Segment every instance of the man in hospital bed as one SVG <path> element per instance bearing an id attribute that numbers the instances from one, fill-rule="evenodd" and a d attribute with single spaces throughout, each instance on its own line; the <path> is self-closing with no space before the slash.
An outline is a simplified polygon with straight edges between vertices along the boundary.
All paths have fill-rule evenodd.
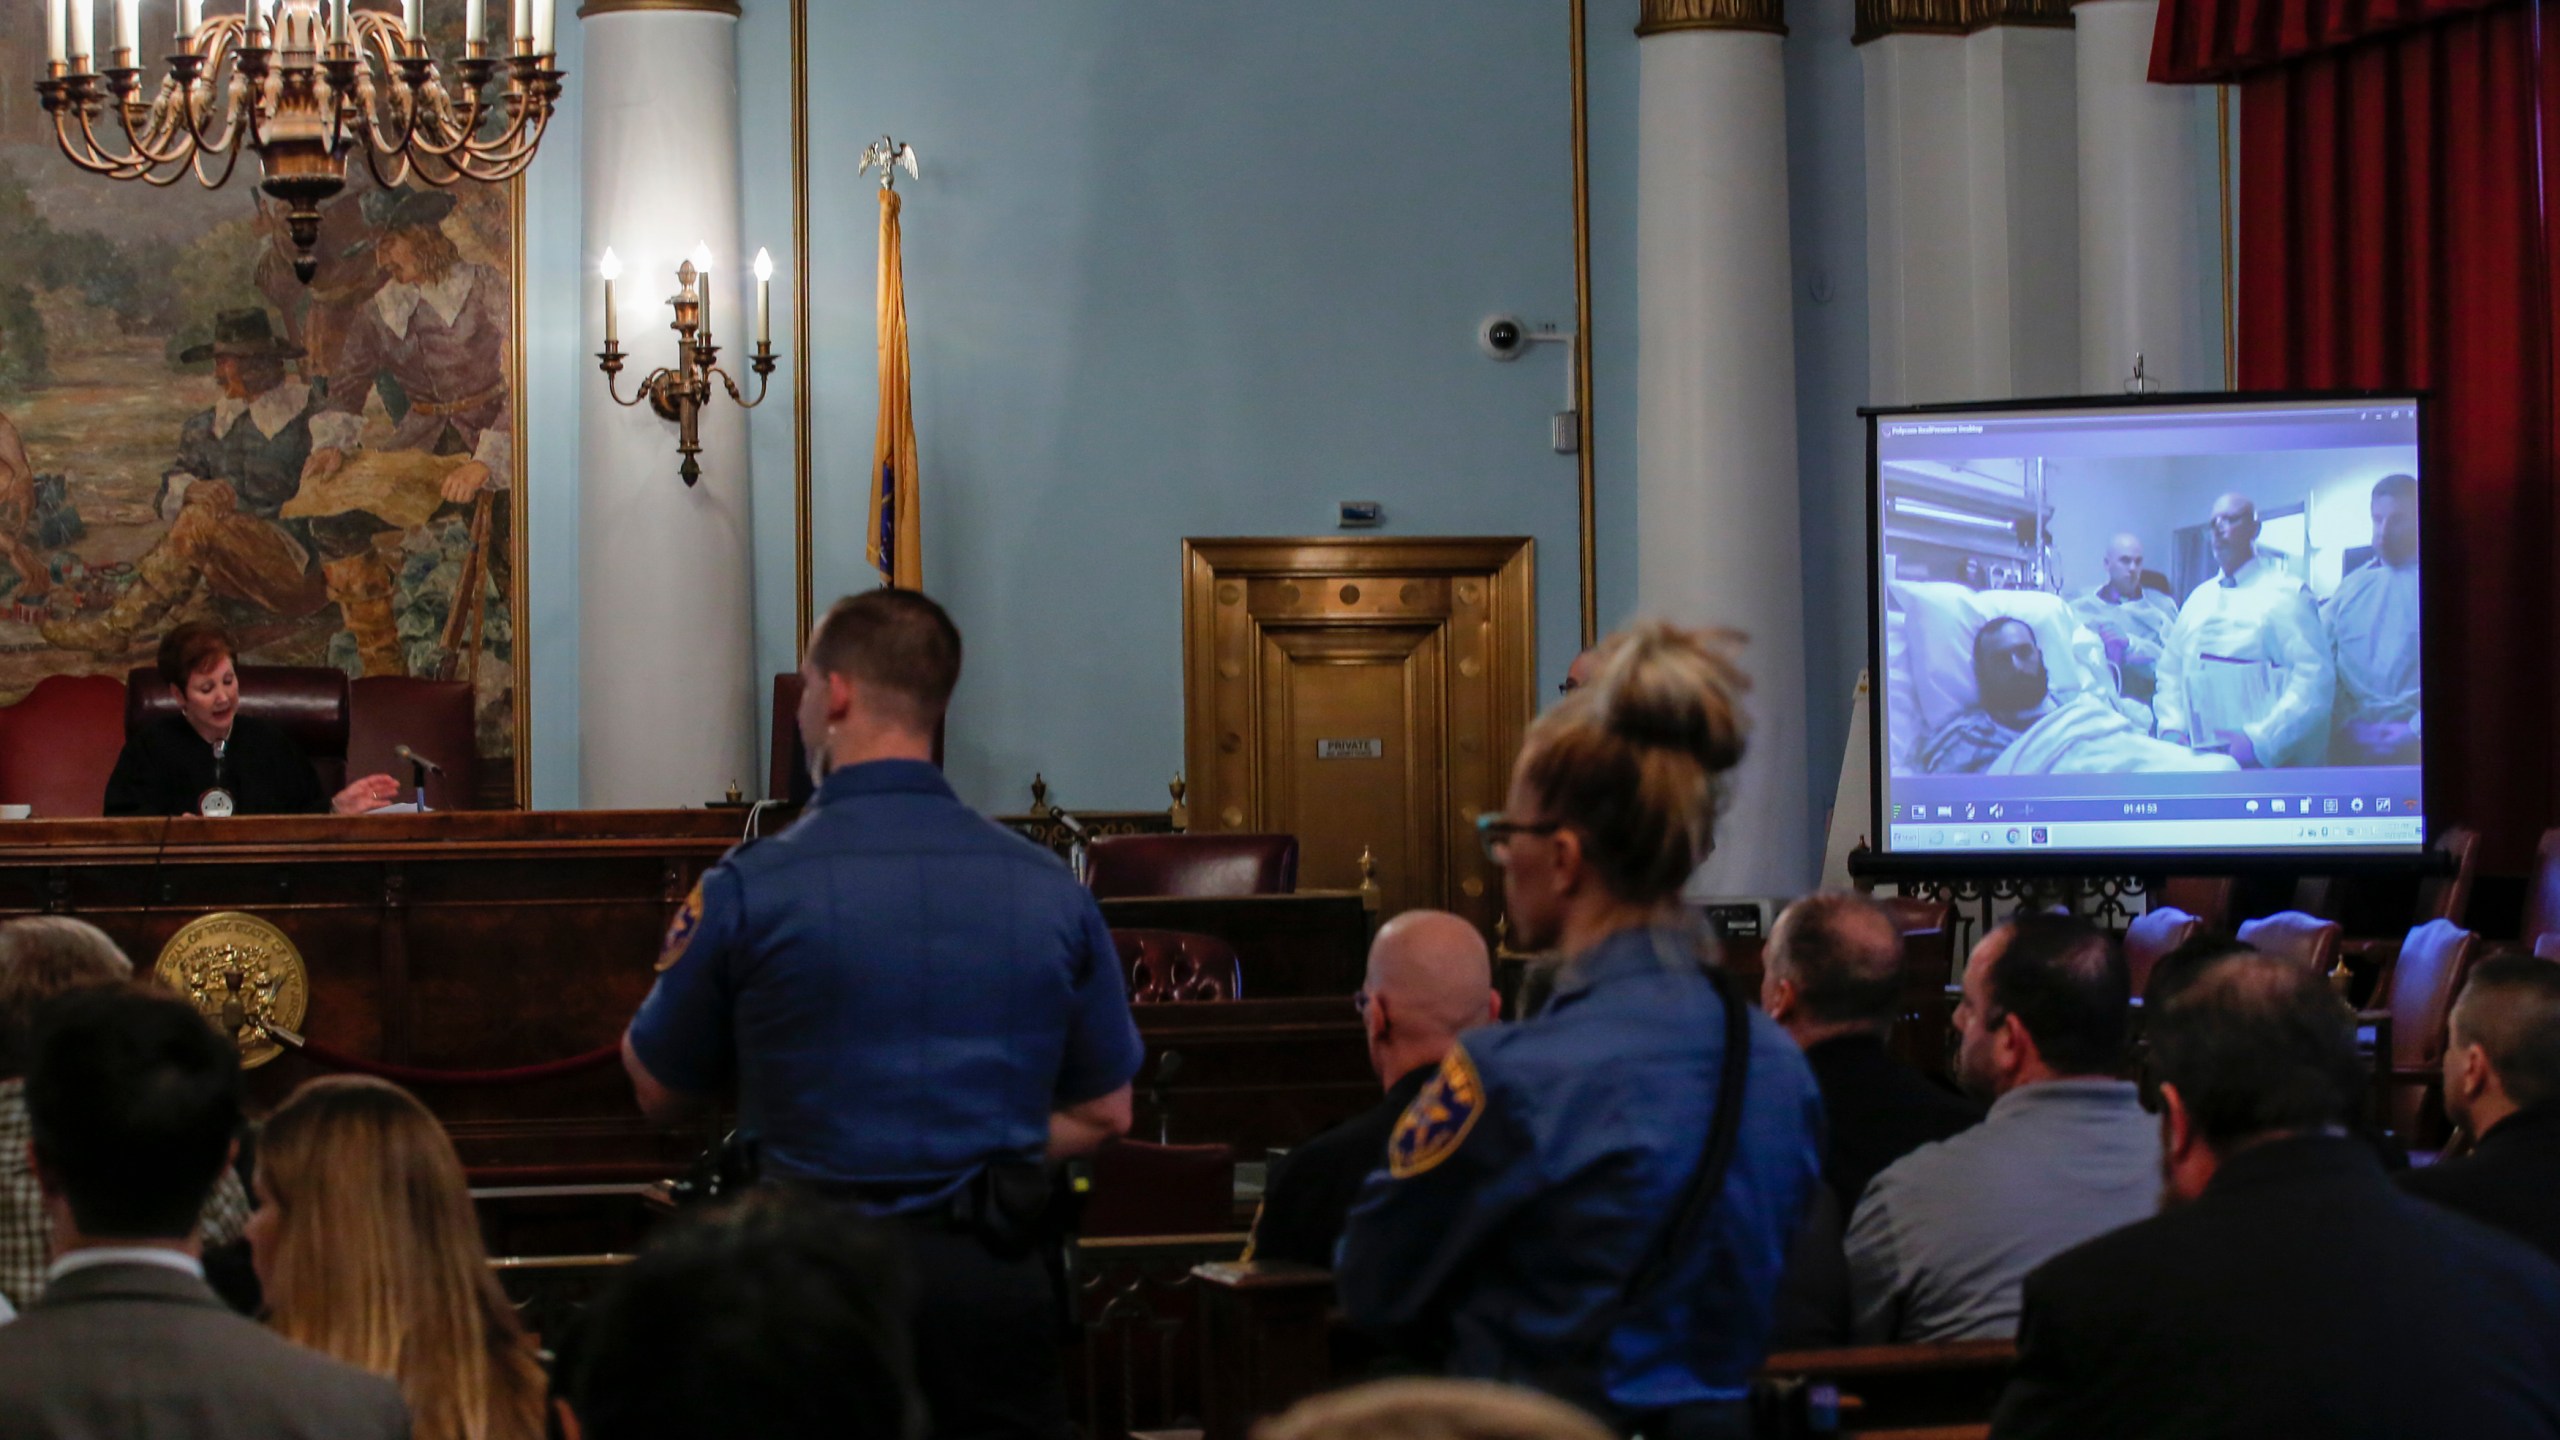
<path id="1" fill-rule="evenodd" d="M 2229 756 L 2191 753 L 2184 747 L 2155 740 L 2102 695 L 2087 691 L 2059 700 L 2051 694 L 2045 658 L 2034 630 L 2020 619 L 2001 617 L 1987 621 L 1973 638 L 1973 667 L 1979 704 L 1950 718 L 1929 735 L 1918 756 L 1923 771 L 1939 774 L 2135 773 L 2237 769 Z"/>

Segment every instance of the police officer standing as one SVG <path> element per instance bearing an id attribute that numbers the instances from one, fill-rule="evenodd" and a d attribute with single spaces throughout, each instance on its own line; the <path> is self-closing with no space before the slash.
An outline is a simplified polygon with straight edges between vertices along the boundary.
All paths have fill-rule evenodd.
<path id="1" fill-rule="evenodd" d="M 1464 1034 L 1403 1116 L 1348 1223 L 1335 1268 L 1345 1310 L 1354 1322 L 1455 1375 L 1531 1385 L 1583 1406 L 1626 1433 L 1667 1440 L 1747 1436 L 1747 1388 L 1765 1353 L 1787 1248 L 1818 1182 L 1823 1140 L 1819 1093 L 1796 1045 L 1703 960 L 1704 935 L 1679 903 L 1683 885 L 1707 851 L 1723 773 L 1741 758 L 1740 676 L 1721 640 L 1649 623 L 1612 640 L 1599 655 L 1595 677 L 1531 726 L 1504 813 L 1479 821 L 1491 858 L 1502 866 L 1512 934 L 1525 946 L 1567 955 L 1544 1009 L 1519 1025 Z"/>
<path id="2" fill-rule="evenodd" d="M 644 1111 L 661 1123 L 683 1117 L 734 1085 L 741 1129 L 756 1135 L 762 1179 L 828 1195 L 900 1224 L 908 1238 L 916 1291 L 915 1356 L 937 1439 L 1066 1435 L 1057 1292 L 1044 1253 L 1045 1162 L 1083 1153 L 1128 1130 L 1140 1048 L 1112 940 L 1094 901 L 1054 856 L 962 806 L 931 760 L 934 735 L 960 672 L 961 636 L 940 606 L 915 591 L 881 589 L 838 600 L 811 634 L 798 724 L 820 784 L 807 814 L 780 836 L 739 847 L 701 879 L 668 931 L 655 987 L 624 1036 L 624 1059 Z"/>

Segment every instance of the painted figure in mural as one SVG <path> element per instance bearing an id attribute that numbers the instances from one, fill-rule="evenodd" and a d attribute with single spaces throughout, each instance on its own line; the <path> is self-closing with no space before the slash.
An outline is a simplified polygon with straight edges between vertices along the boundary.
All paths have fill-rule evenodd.
<path id="1" fill-rule="evenodd" d="M 279 204 L 260 203 L 260 226 L 269 243 L 261 246 L 251 282 L 281 323 L 286 338 L 303 349 L 302 377 L 325 392 L 350 328 L 386 280 L 371 244 L 364 202 L 370 192 L 347 194 L 322 207 L 315 271 L 308 284 L 294 274 L 286 232 L 286 208 Z"/>
<path id="2" fill-rule="evenodd" d="M 376 191 L 364 196 L 365 217 L 376 230 L 372 253 L 386 280 L 348 325 L 333 362 L 325 402 L 312 427 L 315 447 L 302 475 L 303 492 L 291 513 L 309 518 L 327 581 L 368 675 L 407 673 L 393 609 L 394 572 L 390 554 L 401 533 L 424 523 L 443 505 L 469 504 L 484 492 L 505 490 L 512 471 L 513 409 L 506 361 L 512 317 L 511 289 L 504 274 L 465 258 L 441 227 L 456 202 L 448 191 Z M 360 454 L 366 402 L 379 392 L 393 432 L 370 456 Z M 494 545 L 490 568 L 496 571 L 505 547 Z"/>
<path id="3" fill-rule="evenodd" d="M 181 353 L 187 364 L 211 359 L 222 398 L 184 422 L 175 461 L 165 474 L 155 508 L 170 524 L 161 540 L 135 562 L 135 580 L 100 615 L 45 621 L 41 633 L 55 646 L 103 655 L 122 654 L 142 632 L 206 594 L 231 599 L 283 616 L 306 616 L 322 604 L 305 545 L 278 517 L 296 495 L 321 400 L 311 385 L 293 377 L 287 365 L 303 352 L 277 336 L 264 309 L 228 311 L 217 317 L 214 342 Z"/>
<path id="4" fill-rule="evenodd" d="M 50 571 L 29 543 L 36 527 L 38 504 L 33 466 L 18 428 L 4 415 L 0 415 L 0 553 L 20 578 L 14 601 L 21 612 L 32 613 L 41 609 L 52 586 Z"/>

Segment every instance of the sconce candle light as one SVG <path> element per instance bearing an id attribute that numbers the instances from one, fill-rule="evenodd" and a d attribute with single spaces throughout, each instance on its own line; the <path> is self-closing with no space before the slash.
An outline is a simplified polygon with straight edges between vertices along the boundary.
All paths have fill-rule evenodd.
<path id="1" fill-rule="evenodd" d="M 699 481 L 699 419 L 701 409 L 711 401 L 714 377 L 741 408 L 752 409 L 764 400 L 777 360 L 770 341 L 770 257 L 759 250 L 756 272 L 758 279 L 758 338 L 749 363 L 757 382 L 753 400 L 745 397 L 737 380 L 720 367 L 710 319 L 710 274 L 712 259 L 706 243 L 677 268 L 678 292 L 669 299 L 677 341 L 677 365 L 655 370 L 639 381 L 637 392 L 627 399 L 620 395 L 618 378 L 626 357 L 619 345 L 613 286 L 623 270 L 620 260 L 609 247 L 598 264 L 604 287 L 604 349 L 597 355 L 615 403 L 628 407 L 647 401 L 661 417 L 679 426 L 680 476 L 688 487 Z"/>

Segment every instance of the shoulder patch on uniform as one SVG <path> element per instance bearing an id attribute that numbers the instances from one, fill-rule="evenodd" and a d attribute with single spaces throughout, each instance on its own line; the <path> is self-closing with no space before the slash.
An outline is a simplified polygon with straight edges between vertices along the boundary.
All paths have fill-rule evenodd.
<path id="1" fill-rule="evenodd" d="M 1402 1181 L 1430 1170 L 1456 1152 L 1485 1110 L 1483 1086 L 1463 1046 L 1452 1046 L 1437 1073 L 1400 1118 L 1388 1147 L 1390 1177 Z"/>
<path id="2" fill-rule="evenodd" d="M 660 974 L 671 968 L 682 959 L 701 922 L 704 904 L 702 883 L 698 880 L 669 924 L 655 968 Z"/>

